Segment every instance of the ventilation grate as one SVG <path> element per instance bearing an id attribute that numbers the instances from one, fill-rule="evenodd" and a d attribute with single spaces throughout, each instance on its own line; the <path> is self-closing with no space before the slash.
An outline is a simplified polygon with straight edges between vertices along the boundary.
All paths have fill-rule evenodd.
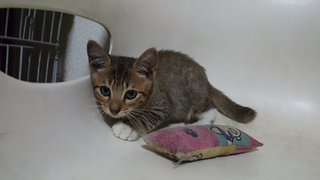
<path id="1" fill-rule="evenodd" d="M 62 81 L 62 68 L 61 45 L 61 35 L 63 30 L 61 27 L 66 16 L 71 16 L 71 15 L 58 12 L 30 9 L 23 9 L 9 8 L 7 9 L 0 9 L 0 70 L 9 75 L 18 79 L 31 82 L 57 82 Z"/>

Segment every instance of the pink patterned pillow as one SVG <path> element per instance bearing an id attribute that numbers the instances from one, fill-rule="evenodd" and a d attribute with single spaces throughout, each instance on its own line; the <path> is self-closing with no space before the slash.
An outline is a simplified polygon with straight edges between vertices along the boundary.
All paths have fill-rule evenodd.
<path id="1" fill-rule="evenodd" d="M 227 126 L 215 125 L 197 125 L 195 126 L 188 126 L 172 128 L 163 129 L 156 131 L 144 136 L 144 140 L 151 148 L 176 160 L 178 160 L 178 163 L 185 161 L 193 161 L 197 160 L 210 158 L 218 156 L 224 156 L 233 154 L 237 154 L 247 152 L 254 150 L 258 147 L 264 145 L 239 129 Z"/>

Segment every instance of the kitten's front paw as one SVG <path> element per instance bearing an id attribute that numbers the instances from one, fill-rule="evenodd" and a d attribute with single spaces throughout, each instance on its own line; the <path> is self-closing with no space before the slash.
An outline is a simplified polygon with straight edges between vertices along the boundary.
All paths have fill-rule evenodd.
<path id="1" fill-rule="evenodd" d="M 134 141 L 138 139 L 139 138 L 139 134 L 130 126 L 120 121 L 119 121 L 112 126 L 113 134 L 117 137 L 123 140 L 132 141 Z"/>

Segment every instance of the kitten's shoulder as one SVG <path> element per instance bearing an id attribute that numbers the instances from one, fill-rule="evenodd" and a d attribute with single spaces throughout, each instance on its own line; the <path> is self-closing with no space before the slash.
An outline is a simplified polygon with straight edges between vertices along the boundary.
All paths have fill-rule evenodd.
<path id="1" fill-rule="evenodd" d="M 166 55 L 167 56 L 174 55 L 187 56 L 187 55 L 182 53 L 178 51 L 171 50 L 165 49 L 161 50 L 159 50 L 158 53 L 160 55 Z"/>
<path id="2" fill-rule="evenodd" d="M 158 55 L 160 59 L 164 59 L 162 58 L 168 59 L 183 60 L 189 60 L 193 61 L 193 59 L 189 56 L 188 55 L 178 51 L 170 50 L 160 50 L 159 52 L 158 50 Z"/>
<path id="3" fill-rule="evenodd" d="M 160 60 L 161 61 L 170 62 L 173 64 L 175 64 L 183 66 L 190 66 L 197 67 L 197 66 L 202 68 L 195 60 L 188 55 L 178 51 L 170 50 L 161 50 L 159 51 L 158 52 L 158 56 Z"/>

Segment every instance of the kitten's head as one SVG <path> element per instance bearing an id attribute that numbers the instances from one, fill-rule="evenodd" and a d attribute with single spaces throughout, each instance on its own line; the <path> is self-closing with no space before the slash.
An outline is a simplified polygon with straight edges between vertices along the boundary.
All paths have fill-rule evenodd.
<path id="1" fill-rule="evenodd" d="M 133 111 L 144 107 L 152 90 L 153 80 L 155 73 L 155 69 L 157 65 L 157 51 L 153 48 L 146 50 L 138 59 L 118 56 L 110 56 L 99 44 L 94 41 L 89 41 L 87 45 L 87 49 L 91 73 L 91 80 L 97 101 L 101 104 L 102 111 L 113 118 L 120 118 L 126 116 Z"/>

